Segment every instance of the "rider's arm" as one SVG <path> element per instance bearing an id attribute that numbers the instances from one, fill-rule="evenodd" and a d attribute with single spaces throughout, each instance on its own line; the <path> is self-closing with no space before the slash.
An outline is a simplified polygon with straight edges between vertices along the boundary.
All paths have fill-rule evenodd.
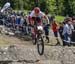
<path id="1" fill-rule="evenodd" d="M 34 25 L 32 23 L 33 20 L 31 16 L 28 17 L 29 23 L 30 25 Z"/>
<path id="2" fill-rule="evenodd" d="M 28 17 L 29 21 L 29 23 L 32 27 L 34 24 L 34 22 L 32 17 L 30 16 Z"/>

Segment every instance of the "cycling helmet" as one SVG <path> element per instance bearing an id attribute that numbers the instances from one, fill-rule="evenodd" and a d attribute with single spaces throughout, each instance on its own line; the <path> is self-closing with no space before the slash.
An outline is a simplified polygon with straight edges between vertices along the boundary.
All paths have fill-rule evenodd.
<path id="1" fill-rule="evenodd" d="M 40 8 L 39 7 L 35 7 L 34 10 L 35 13 L 39 13 L 40 12 Z"/>

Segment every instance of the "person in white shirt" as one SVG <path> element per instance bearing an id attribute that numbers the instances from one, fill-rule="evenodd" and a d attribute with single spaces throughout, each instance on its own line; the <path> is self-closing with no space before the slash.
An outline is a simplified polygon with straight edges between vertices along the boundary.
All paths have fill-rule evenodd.
<path id="1" fill-rule="evenodd" d="M 8 8 L 9 8 L 11 4 L 9 2 L 5 3 L 5 4 L 1 10 L 1 12 L 2 12 Z"/>
<path id="2" fill-rule="evenodd" d="M 68 20 L 67 24 L 64 25 L 63 33 L 64 39 L 65 40 L 67 45 L 70 45 L 71 41 L 71 38 L 70 38 L 72 34 L 72 32 L 74 28 L 72 24 L 72 21 L 70 20 Z M 68 43 L 68 41 L 69 41 L 69 42 Z"/>
<path id="3" fill-rule="evenodd" d="M 41 21 L 41 18 L 45 18 L 47 20 L 47 24 L 49 24 L 49 20 L 47 16 L 41 11 L 39 7 L 35 7 L 34 9 L 29 16 L 31 20 L 29 21 L 33 22 L 34 18 L 33 20 L 33 17 L 38 18 L 40 18 Z"/>
<path id="4" fill-rule="evenodd" d="M 34 9 L 29 16 L 29 18 L 31 26 L 32 26 L 36 25 L 35 26 L 38 24 L 42 24 L 43 22 L 42 23 L 42 18 L 45 18 L 47 22 L 46 24 L 49 26 L 49 20 L 47 16 L 41 11 L 39 7 L 35 7 Z M 33 35 L 35 35 L 34 27 L 33 27 L 32 32 Z M 47 38 L 49 39 L 48 36 Z M 36 20 L 36 21 L 35 22 L 35 20 Z"/>

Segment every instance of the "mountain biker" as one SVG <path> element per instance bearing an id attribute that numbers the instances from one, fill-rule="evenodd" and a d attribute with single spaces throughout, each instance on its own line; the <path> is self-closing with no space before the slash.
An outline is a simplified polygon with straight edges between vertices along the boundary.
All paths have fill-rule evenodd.
<path id="1" fill-rule="evenodd" d="M 43 23 L 42 20 L 42 18 L 45 18 L 47 20 L 47 24 L 49 27 L 49 20 L 47 16 L 41 11 L 39 7 L 35 7 L 34 9 L 29 16 L 31 26 L 33 26 L 37 24 L 39 24 Z M 32 31 L 32 35 L 36 36 L 35 35 L 34 27 L 33 27 Z M 35 22 L 36 19 L 37 22 Z"/>

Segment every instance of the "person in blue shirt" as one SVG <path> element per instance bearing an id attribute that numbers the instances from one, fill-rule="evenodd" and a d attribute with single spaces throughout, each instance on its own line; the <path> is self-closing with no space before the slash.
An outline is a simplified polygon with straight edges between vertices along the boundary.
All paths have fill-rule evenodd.
<path id="1" fill-rule="evenodd" d="M 17 16 L 16 20 L 16 24 L 18 24 L 19 25 L 21 20 L 20 16 Z"/>
<path id="2" fill-rule="evenodd" d="M 45 24 L 44 25 L 44 29 L 47 41 L 47 43 L 51 42 L 49 40 L 49 26 Z"/>

